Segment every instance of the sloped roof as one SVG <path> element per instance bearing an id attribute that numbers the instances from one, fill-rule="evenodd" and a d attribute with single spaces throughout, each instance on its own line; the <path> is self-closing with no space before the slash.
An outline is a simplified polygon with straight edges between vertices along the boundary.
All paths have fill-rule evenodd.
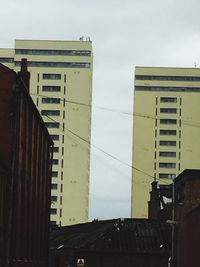
<path id="1" fill-rule="evenodd" d="M 140 253 L 169 253 L 171 240 L 171 230 L 170 226 L 163 222 L 144 219 L 114 219 L 112 220 L 98 221 L 70 226 L 61 227 L 51 232 L 50 245 L 50 249 L 74 249 L 94 251 L 110 251 Z"/>

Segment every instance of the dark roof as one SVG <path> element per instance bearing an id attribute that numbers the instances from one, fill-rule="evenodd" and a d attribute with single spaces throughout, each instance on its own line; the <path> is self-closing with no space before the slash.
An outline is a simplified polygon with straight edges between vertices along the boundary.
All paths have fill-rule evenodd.
<path id="1" fill-rule="evenodd" d="M 12 72 L 15 76 L 15 74 L 14 70 L 13 70 L 1 63 L 0 64 L 0 68 L 10 72 L 11 74 Z"/>
<path id="2" fill-rule="evenodd" d="M 51 232 L 50 245 L 50 249 L 74 249 L 94 251 L 110 251 L 138 253 L 169 253 L 170 249 L 171 229 L 166 223 L 153 220 L 141 219 L 112 219 L 114 220 L 96 221 L 96 220 L 92 222 L 83 224 L 79 224 L 71 226 L 59 227 L 58 229 Z"/>

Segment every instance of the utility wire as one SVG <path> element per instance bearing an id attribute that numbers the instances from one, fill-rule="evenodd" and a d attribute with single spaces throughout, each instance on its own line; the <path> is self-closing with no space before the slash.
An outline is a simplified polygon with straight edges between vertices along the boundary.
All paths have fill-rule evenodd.
<path id="1" fill-rule="evenodd" d="M 122 161 L 116 157 L 100 148 L 93 144 L 89 141 L 80 136 L 69 129 L 65 127 L 64 128 L 64 129 L 81 140 L 110 157 L 124 165 L 136 170 L 136 171 L 140 172 L 154 180 L 159 180 L 163 182 L 163 183 L 170 184 L 163 180 L 164 179 L 157 178 L 127 163 Z M 119 113 L 133 116 L 137 116 L 149 119 L 166 118 L 166 117 L 153 116 L 145 114 L 139 114 L 121 111 L 104 107 L 96 106 L 69 100 L 59 98 L 61 101 L 65 101 L 68 103 L 80 105 L 85 106 L 92 107 L 108 111 L 115 112 Z M 33 95 L 41 97 L 50 98 L 55 98 L 56 100 L 56 97 L 54 97 L 43 95 L 35 94 L 31 94 Z M 59 122 L 47 115 L 43 115 L 55 122 Z M 189 126 L 193 126 L 195 125 L 191 125 Z"/>
<path id="2" fill-rule="evenodd" d="M 86 106 L 87 107 L 99 109 L 112 112 L 117 113 L 119 113 L 132 116 L 133 114 L 131 112 L 121 111 L 118 110 L 105 107 L 98 106 L 84 103 L 79 102 L 65 99 L 66 98 L 53 97 L 45 95 L 35 94 L 32 93 L 31 95 L 36 96 L 47 98 L 51 98 L 60 99 L 60 101 L 64 101 L 68 103 L 74 104 L 82 106 Z"/>
<path id="3" fill-rule="evenodd" d="M 100 109 L 106 111 L 115 112 L 113 113 L 118 113 L 126 115 L 140 117 L 148 119 L 154 119 L 152 120 L 159 119 L 166 119 L 166 117 L 164 117 L 157 115 L 153 115 L 138 113 L 132 112 L 134 113 L 124 111 L 116 110 L 118 109 L 113 109 L 105 107 L 93 105 L 88 104 L 75 101 L 69 100 L 62 98 L 64 99 L 57 97 L 53 97 L 44 95 L 36 94 L 30 94 L 32 95 L 41 97 L 50 98 L 60 99 L 60 101 L 64 101 L 68 103 L 84 106 L 86 106 L 92 108 Z M 181 119 L 181 123 L 188 126 L 200 128 L 200 122 L 194 121 L 190 121 Z M 170 115 L 169 113 L 168 115 Z"/>
<path id="4" fill-rule="evenodd" d="M 137 168 L 121 160 L 116 157 L 93 144 L 89 141 L 75 133 L 71 130 L 65 127 L 64 128 L 65 130 L 69 132 L 73 135 L 77 137 L 79 139 L 88 144 L 96 149 L 100 151 L 104 154 L 113 159 L 116 161 L 120 162 L 120 163 L 133 169 L 149 177 L 154 180 L 159 180 L 163 182 L 163 183 L 170 184 L 164 180 L 159 178 L 155 178 L 155 177 Z M 54 119 L 47 115 L 44 116 L 46 117 L 50 120 L 57 123 L 59 122 L 55 120 Z"/>

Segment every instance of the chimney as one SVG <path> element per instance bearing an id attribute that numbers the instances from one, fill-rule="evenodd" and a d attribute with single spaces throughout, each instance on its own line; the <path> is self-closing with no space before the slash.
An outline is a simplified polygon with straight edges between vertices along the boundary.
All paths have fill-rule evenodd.
<path id="1" fill-rule="evenodd" d="M 24 84 L 24 85 L 28 91 L 29 93 L 30 83 L 30 74 L 27 69 L 27 60 L 26 58 L 22 58 L 21 61 L 21 71 L 18 73 L 22 80 Z"/>
<path id="2" fill-rule="evenodd" d="M 159 200 L 157 184 L 158 184 L 157 181 L 154 181 L 150 184 L 152 185 L 152 189 L 150 193 L 150 201 L 148 203 L 148 219 L 158 219 L 158 213 L 160 209 L 160 205 Z"/>

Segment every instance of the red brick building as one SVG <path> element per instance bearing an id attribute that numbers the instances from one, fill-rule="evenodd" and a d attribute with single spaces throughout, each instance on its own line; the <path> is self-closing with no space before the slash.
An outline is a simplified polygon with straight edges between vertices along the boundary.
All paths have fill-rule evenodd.
<path id="1" fill-rule="evenodd" d="M 171 222 L 170 226 L 175 228 L 173 240 L 174 247 L 175 265 L 172 267 L 193 267 L 200 266 L 200 256 L 199 252 L 200 242 L 200 183 L 200 170 L 184 170 L 175 180 L 173 185 L 168 186 L 157 186 L 156 182 L 152 182 L 152 190 L 150 195 L 149 210 L 149 218 L 158 219 L 158 220 L 162 219 L 169 220 L 168 221 L 172 219 L 172 208 L 174 213 L 174 222 Z M 174 205 L 172 203 L 172 191 L 174 185 Z M 165 199 L 166 203 L 163 203 Z"/>
<path id="2" fill-rule="evenodd" d="M 0 64 L 0 267 L 48 267 L 48 261 L 49 221 L 50 207 L 51 168 L 52 146 L 53 144 L 45 125 L 38 111 L 29 94 L 29 74 L 27 71 L 26 60 L 23 60 L 20 73 L 16 73 L 12 70 Z"/>
<path id="3" fill-rule="evenodd" d="M 149 219 L 132 219 L 101 221 L 95 221 L 90 223 L 64 227 L 52 231 L 51 236 L 51 245 L 50 249 L 51 253 L 51 267 L 75 267 L 79 266 L 90 267 L 124 267 L 128 266 L 147 267 L 168 267 L 173 247 L 174 257 L 174 263 L 173 267 L 200 267 L 200 254 L 199 254 L 200 240 L 200 170 L 185 170 L 174 180 L 174 184 L 168 185 L 159 185 L 154 181 L 152 184 L 152 190 L 150 195 L 149 210 Z M 174 189 L 174 202 L 172 199 L 173 187 Z M 174 233 L 172 236 L 172 230 L 174 227 Z M 174 216 L 171 215 L 173 210 Z"/>
<path id="4" fill-rule="evenodd" d="M 187 252 L 184 258 L 185 263 L 184 264 L 185 267 L 190 267 L 192 263 L 192 267 L 199 267 L 200 263 L 200 257 L 199 253 L 200 243 L 200 226 L 199 228 L 200 222 L 200 207 L 197 207 L 187 214 L 186 218 L 185 235 L 186 233 L 185 240 L 185 251 L 187 251 Z"/>

